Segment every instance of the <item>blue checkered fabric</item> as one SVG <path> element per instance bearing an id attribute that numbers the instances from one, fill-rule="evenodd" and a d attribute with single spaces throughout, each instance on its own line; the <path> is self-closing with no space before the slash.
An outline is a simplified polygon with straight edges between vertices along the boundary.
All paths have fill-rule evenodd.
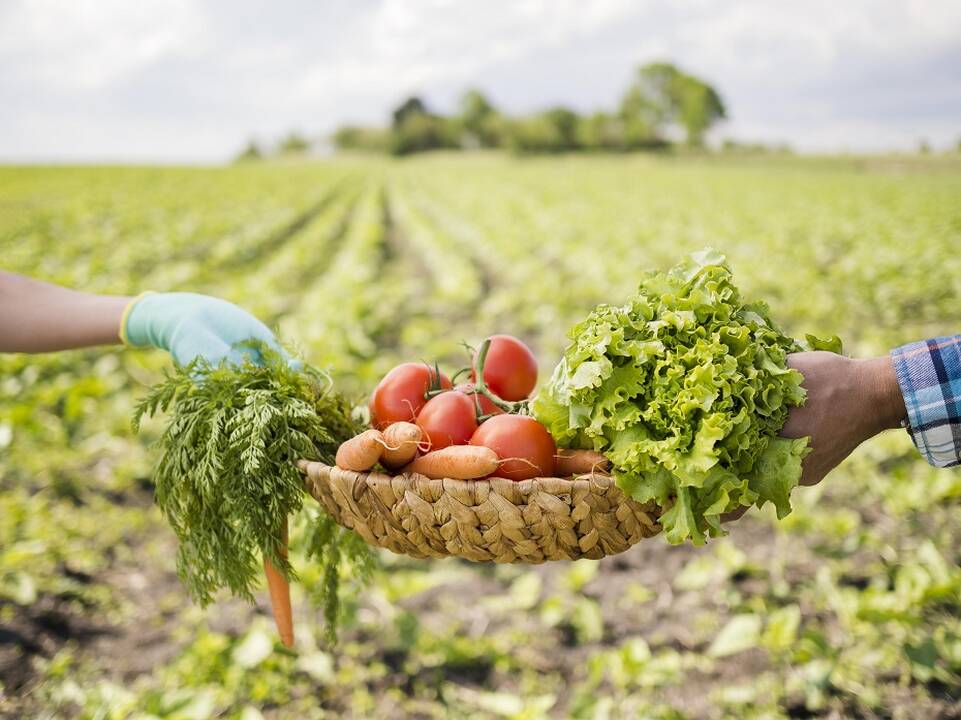
<path id="1" fill-rule="evenodd" d="M 961 335 L 934 338 L 902 346 L 890 352 L 908 414 L 908 429 L 916 446 L 931 464 L 937 467 L 961 466 Z"/>

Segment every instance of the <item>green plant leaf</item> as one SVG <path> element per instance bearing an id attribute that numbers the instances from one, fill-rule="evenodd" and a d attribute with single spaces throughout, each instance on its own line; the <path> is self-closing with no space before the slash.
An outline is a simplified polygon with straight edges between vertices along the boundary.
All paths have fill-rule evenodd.
<path id="1" fill-rule="evenodd" d="M 242 668 L 254 668 L 272 654 L 274 641 L 263 629 L 253 629 L 244 638 L 234 649 L 232 655 L 233 661 Z"/>
<path id="2" fill-rule="evenodd" d="M 743 614 L 733 617 L 717 635 L 707 651 L 708 656 L 718 658 L 738 653 L 752 648 L 758 645 L 762 624 L 761 617 L 751 614 Z"/>

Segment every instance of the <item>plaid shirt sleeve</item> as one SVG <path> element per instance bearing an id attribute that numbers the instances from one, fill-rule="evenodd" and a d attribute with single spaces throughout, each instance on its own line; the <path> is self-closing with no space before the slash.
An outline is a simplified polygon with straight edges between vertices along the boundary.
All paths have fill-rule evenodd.
<path id="1" fill-rule="evenodd" d="M 891 355 L 908 414 L 907 429 L 918 449 L 933 467 L 948 467 L 961 465 L 961 335 L 935 338 L 906 345 L 892 350 Z"/>

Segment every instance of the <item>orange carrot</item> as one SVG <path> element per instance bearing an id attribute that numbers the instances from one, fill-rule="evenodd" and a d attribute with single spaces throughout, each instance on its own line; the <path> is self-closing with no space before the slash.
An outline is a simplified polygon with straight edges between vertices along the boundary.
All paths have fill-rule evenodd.
<path id="1" fill-rule="evenodd" d="M 400 468 L 412 461 L 416 455 L 423 435 L 421 428 L 415 424 L 407 422 L 395 422 L 382 431 L 385 444 L 380 460 L 385 467 L 392 469 Z"/>
<path id="2" fill-rule="evenodd" d="M 343 469 L 360 472 L 369 470 L 380 460 L 385 444 L 384 438 L 381 432 L 374 429 L 370 429 L 342 443 L 338 449 L 335 460 L 337 466 Z"/>
<path id="3" fill-rule="evenodd" d="M 283 644 L 287 647 L 293 647 L 294 637 L 291 600 L 289 583 L 280 570 L 279 571 L 265 555 L 264 560 L 264 568 L 273 612 L 276 625 Z M 282 544 L 281 555 L 287 558 L 287 547 L 288 535 L 287 520 L 285 516 L 281 526 L 281 536 Z"/>
<path id="4" fill-rule="evenodd" d="M 555 458 L 555 472 L 560 477 L 565 477 L 573 475 L 595 472 L 606 472 L 610 465 L 609 460 L 600 453 L 588 450 L 559 450 Z"/>
<path id="5" fill-rule="evenodd" d="M 420 473 L 430 478 L 474 479 L 486 477 L 497 470 L 499 466 L 499 460 L 495 452 L 489 448 L 482 446 L 453 445 L 436 451 L 430 452 L 417 458 L 405 468 L 405 471 Z"/>

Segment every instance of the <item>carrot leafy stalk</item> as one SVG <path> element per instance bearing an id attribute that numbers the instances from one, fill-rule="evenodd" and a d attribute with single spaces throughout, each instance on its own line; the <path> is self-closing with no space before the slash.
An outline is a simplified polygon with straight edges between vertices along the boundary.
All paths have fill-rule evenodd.
<path id="1" fill-rule="evenodd" d="M 294 637 L 290 588 L 289 582 L 282 572 L 275 567 L 269 558 L 265 556 L 263 562 L 272 609 L 275 621 L 281 640 L 286 647 L 293 647 Z M 287 557 L 288 525 L 286 517 L 282 522 L 280 530 L 281 554 Z"/>
<path id="2" fill-rule="evenodd" d="M 330 378 L 308 366 L 291 368 L 286 358 L 262 343 L 249 344 L 261 362 L 214 366 L 201 359 L 172 370 L 137 404 L 132 425 L 137 432 L 142 417 L 168 411 L 168 421 L 157 443 L 160 453 L 154 475 L 157 503 L 179 539 L 177 572 L 193 598 L 202 605 L 210 603 L 221 588 L 251 602 L 263 568 L 268 566 L 287 582 L 296 578 L 277 530 L 287 517 L 302 510 L 309 526 L 322 516 L 307 512 L 303 479 L 295 464 L 301 458 L 332 463 L 339 444 L 362 429 L 351 415 L 352 404 L 333 390 Z M 349 562 L 335 562 L 334 573 L 315 596 L 324 607 L 338 605 L 339 579 L 352 573 Z M 346 530 L 323 534 L 325 543 L 312 543 L 310 552 L 318 558 L 344 556 L 337 547 L 353 534 Z"/>
<path id="3" fill-rule="evenodd" d="M 332 643 L 336 640 L 335 632 L 342 609 L 343 580 L 347 580 L 349 585 L 358 587 L 368 582 L 377 565 L 375 557 L 366 543 L 359 535 L 340 526 L 328 514 L 305 506 L 304 513 L 309 520 L 303 542 L 306 557 L 317 564 L 319 582 L 306 587 L 307 593 L 312 603 L 322 609 L 325 620 L 326 639 Z"/>

